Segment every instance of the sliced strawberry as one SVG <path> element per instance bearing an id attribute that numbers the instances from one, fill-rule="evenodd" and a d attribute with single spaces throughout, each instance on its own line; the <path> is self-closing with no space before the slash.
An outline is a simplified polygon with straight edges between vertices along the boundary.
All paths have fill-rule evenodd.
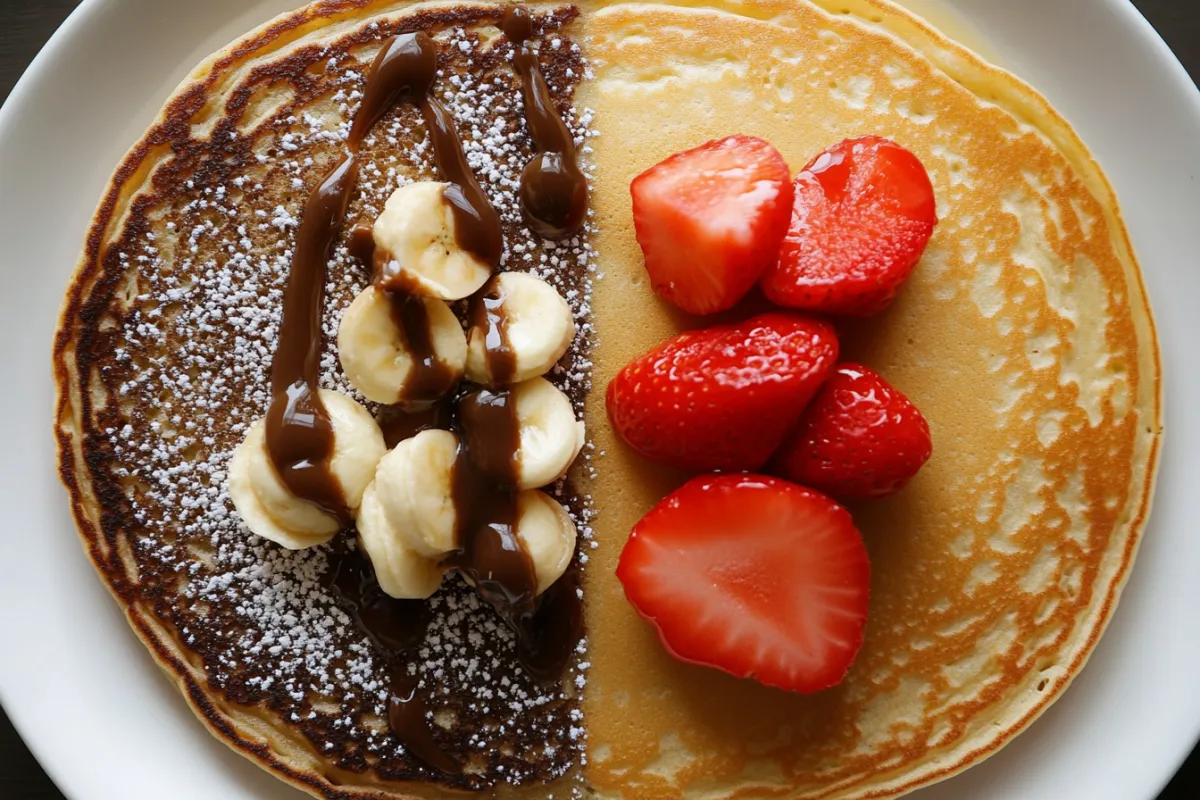
<path id="1" fill-rule="evenodd" d="M 797 692 L 814 692 L 834 686 L 844 678 L 862 643 L 868 608 L 870 570 L 866 548 L 847 511 L 822 494 L 778 479 L 751 475 L 697 477 L 663 500 L 636 525 L 620 557 L 617 574 L 633 607 L 656 627 L 667 650 L 680 660 L 723 670 L 739 677 L 752 677 L 766 685 Z"/>
<path id="2" fill-rule="evenodd" d="M 889 305 L 925 250 L 937 220 L 932 184 L 924 167 L 915 155 L 890 140 L 870 136 L 848 140 L 830 148 L 811 162 L 795 179 L 795 197 L 791 220 L 777 263 L 767 271 L 762 281 L 763 292 L 773 301 L 787 307 L 858 316 L 874 314 Z"/>
<path id="3" fill-rule="evenodd" d="M 635 230 L 655 292 L 677 306 L 693 314 L 707 314 L 731 308 L 757 282 L 765 270 L 775 262 L 790 217 L 793 194 L 789 168 L 779 152 L 767 142 L 750 136 L 736 135 L 675 154 L 636 177 L 631 184 Z"/>
<path id="4" fill-rule="evenodd" d="M 928 423 L 911 401 L 872 370 L 858 364 L 846 363 L 839 366 L 803 415 L 797 428 L 772 460 L 771 471 L 784 477 L 842 498 L 882 497 L 901 490 L 931 456 L 932 446 Z"/>
<path id="5" fill-rule="evenodd" d="M 838 344 L 833 328 L 821 321 L 789 312 L 771 312 L 745 321 L 684 333 L 627 365 L 609 385 L 606 398 L 608 415 L 617 433 L 633 448 L 647 458 L 685 469 L 738 471 L 759 469 L 778 447 L 836 363 Z"/>

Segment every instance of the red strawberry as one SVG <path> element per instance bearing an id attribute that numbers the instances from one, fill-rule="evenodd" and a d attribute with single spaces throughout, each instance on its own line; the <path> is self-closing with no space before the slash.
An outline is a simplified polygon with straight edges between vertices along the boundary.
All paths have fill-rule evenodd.
<path id="1" fill-rule="evenodd" d="M 872 136 L 842 142 L 821 154 L 796 177 L 794 208 L 777 264 L 767 270 L 762 282 L 764 293 L 774 302 L 788 307 L 859 316 L 872 315 L 888 306 L 924 252 L 937 220 L 933 190 L 926 170 L 916 156 L 890 140 Z"/>
<path id="2" fill-rule="evenodd" d="M 836 685 L 844 678 L 862 643 L 868 608 L 870 568 L 866 548 L 847 511 L 824 495 L 781 480 L 753 475 L 697 477 L 663 500 L 636 525 L 620 557 L 617 574 L 633 607 L 656 627 L 667 650 L 678 659 L 723 670 L 739 677 L 753 677 L 766 685 L 797 692 L 814 692 Z"/>
<path id="3" fill-rule="evenodd" d="M 836 363 L 839 346 L 833 328 L 821 321 L 788 312 L 771 312 L 745 321 L 684 333 L 628 364 L 607 387 L 607 412 L 616 432 L 635 450 L 650 459 L 686 469 L 740 471 L 760 468 L 778 447 Z"/>
<path id="4" fill-rule="evenodd" d="M 882 497 L 901 490 L 931 456 L 932 446 L 928 424 L 916 407 L 906 397 L 873 371 L 858 364 L 846 363 L 839 366 L 801 418 L 799 425 L 772 461 L 772 471 L 790 480 L 808 485 L 842 498 Z"/>
<path id="5" fill-rule="evenodd" d="M 731 308 L 776 260 L 789 219 L 793 196 L 789 167 L 776 149 L 764 140 L 738 134 L 676 154 L 636 177 L 631 184 L 635 228 L 654 290 L 665 299 L 693 314 L 707 314 Z"/>

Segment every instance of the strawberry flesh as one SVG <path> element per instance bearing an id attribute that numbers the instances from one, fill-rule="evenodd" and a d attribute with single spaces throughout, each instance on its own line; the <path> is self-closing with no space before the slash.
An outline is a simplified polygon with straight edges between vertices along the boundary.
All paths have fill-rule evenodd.
<path id="1" fill-rule="evenodd" d="M 842 498 L 869 498 L 889 496 L 904 487 L 932 455 L 932 443 L 927 422 L 910 400 L 875 372 L 859 364 L 848 363 L 840 365 L 802 416 L 798 426 L 772 460 L 771 471 L 786 478 Z"/>
<path id="2" fill-rule="evenodd" d="M 755 137 L 735 135 L 675 154 L 636 177 L 631 185 L 635 231 L 655 293 L 692 314 L 709 314 L 730 308 L 757 282 L 765 270 L 775 263 L 791 214 L 793 192 L 788 165 L 772 145 Z"/>
<path id="3" fill-rule="evenodd" d="M 646 458 L 681 468 L 696 470 L 750 471 L 761 467 L 782 442 L 836 363 L 839 345 L 833 328 L 825 322 L 790 312 L 771 312 L 745 321 L 684 333 L 627 365 L 609 384 L 606 400 L 609 419 L 623 440 Z"/>
<path id="4" fill-rule="evenodd" d="M 870 136 L 845 141 L 823 152 L 797 175 L 791 221 L 776 264 L 769 268 L 761 281 L 765 295 L 777 304 L 800 309 L 865 317 L 885 309 L 892 301 L 922 255 L 936 225 L 936 206 L 932 186 L 925 168 L 916 156 L 891 140 Z"/>
<path id="5" fill-rule="evenodd" d="M 847 511 L 822 494 L 778 479 L 751 475 L 696 477 L 660 503 L 636 525 L 622 553 L 617 572 L 630 603 L 656 628 L 667 651 L 682 661 L 711 667 L 788 691 L 807 693 L 829 688 L 843 680 L 861 646 L 868 608 L 870 569 L 866 548 Z"/>

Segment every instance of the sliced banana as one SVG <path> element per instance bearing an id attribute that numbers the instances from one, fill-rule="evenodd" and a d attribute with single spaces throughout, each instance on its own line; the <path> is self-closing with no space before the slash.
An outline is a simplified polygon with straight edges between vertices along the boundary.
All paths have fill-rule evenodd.
<path id="1" fill-rule="evenodd" d="M 252 532 L 290 549 L 300 549 L 317 545 L 329 540 L 341 527 L 336 518 L 293 494 L 280 480 L 266 450 L 264 418 L 251 425 L 246 437 L 235 451 L 230 463 L 229 489 L 232 501 Z M 330 462 L 330 471 L 341 487 L 347 507 L 353 512 L 358 509 L 365 489 L 374 476 L 375 467 L 386 451 L 382 433 L 371 414 L 349 396 L 329 390 L 320 390 L 320 397 L 329 415 L 334 434 L 334 452 Z"/>
<path id="2" fill-rule="evenodd" d="M 330 540 L 340 528 L 337 520 L 311 506 L 312 514 L 312 524 L 299 530 L 283 526 L 271 514 L 260 499 L 251 476 L 252 471 L 250 462 L 257 459 L 256 450 L 265 453 L 262 432 L 262 420 L 253 425 L 246 440 L 235 450 L 229 465 L 229 492 L 236 509 L 252 533 L 292 550 L 304 549 L 322 544 Z M 280 483 L 270 491 L 281 493 L 287 491 Z"/>
<path id="3" fill-rule="evenodd" d="M 585 423 L 576 420 L 570 399 L 545 379 L 538 377 L 511 387 L 518 426 L 517 485 L 518 490 L 532 489 L 552 484 L 566 473 L 583 446 L 585 439 Z"/>
<path id="4" fill-rule="evenodd" d="M 413 293 L 446 300 L 462 299 L 476 292 L 491 276 L 490 266 L 459 246 L 456 236 L 456 222 L 452 208 L 444 197 L 444 191 L 450 184 L 426 181 L 408 184 L 393 192 L 374 224 L 373 233 L 376 246 L 376 262 L 388 283 Z"/>
<path id="5" fill-rule="evenodd" d="M 430 596 L 441 583 L 443 571 L 440 565 L 446 556 L 459 548 L 457 512 L 453 495 L 453 471 L 460 444 L 454 433 L 430 429 L 400 443 L 377 463 L 374 481 L 366 488 L 358 518 L 359 537 L 366 552 L 374 565 L 383 591 L 396 598 L 417 598 Z M 574 554 L 577 529 L 565 509 L 545 493 L 527 489 L 516 496 L 516 534 L 534 564 L 540 594 L 562 575 Z"/>
<path id="6" fill-rule="evenodd" d="M 457 548 L 457 520 L 452 488 L 453 466 L 459 447 L 458 438 L 452 433 L 442 430 L 427 430 L 401 442 L 379 461 L 375 471 L 375 484 L 377 496 L 389 525 L 397 533 L 405 547 L 425 558 L 439 558 Z"/>
<path id="7" fill-rule="evenodd" d="M 537 581 L 536 594 L 540 595 L 564 574 L 574 554 L 577 532 L 573 521 L 563 506 L 543 492 L 536 490 L 526 490 L 516 496 L 515 532 L 522 547 L 531 559 Z M 464 572 L 462 577 L 469 585 L 476 586 L 475 582 Z"/>
<path id="8" fill-rule="evenodd" d="M 346 310 L 340 323 L 337 342 L 340 360 L 349 382 L 371 401 L 413 408 L 426 407 L 453 389 L 463 376 L 467 349 L 465 335 L 457 318 L 444 301 L 429 298 L 409 297 L 403 300 L 398 313 L 408 316 L 408 325 L 416 329 L 411 336 L 397 324 L 397 313 L 388 294 L 372 286 L 360 293 Z"/>
<path id="9" fill-rule="evenodd" d="M 502 318 L 503 334 L 513 369 L 512 376 L 496 376 L 490 367 L 488 356 L 489 336 L 496 337 L 485 319 L 472 319 L 468 337 L 467 376 L 471 381 L 485 385 L 493 385 L 498 382 L 517 383 L 545 374 L 563 357 L 575 336 L 576 328 L 569 305 L 550 284 L 532 275 L 511 272 L 498 274 L 488 289 L 489 296 L 499 299 L 498 312 Z"/>
<path id="10" fill-rule="evenodd" d="M 399 533 L 391 524 L 377 491 L 376 482 L 371 482 L 364 492 L 357 522 L 360 545 L 372 563 L 380 587 L 387 595 L 400 599 L 422 599 L 431 596 L 441 586 L 443 571 L 436 561 L 419 555 L 407 546 Z"/>
<path id="11" fill-rule="evenodd" d="M 544 492 L 528 489 L 517 496 L 517 518 L 516 531 L 518 538 L 533 562 L 538 583 L 537 593 L 541 594 L 563 575 L 572 558 L 575 548 L 577 533 L 575 525 L 564 507 Z"/>

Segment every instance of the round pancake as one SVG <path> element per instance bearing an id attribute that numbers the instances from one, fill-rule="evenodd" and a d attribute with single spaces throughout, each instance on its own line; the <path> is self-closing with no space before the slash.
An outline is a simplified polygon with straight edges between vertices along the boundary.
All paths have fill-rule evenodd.
<path id="1" fill-rule="evenodd" d="M 685 478 L 636 458 L 605 426 L 602 403 L 592 402 L 589 422 L 604 457 L 597 464 L 598 550 L 586 580 L 593 662 L 584 701 L 590 745 L 586 776 L 601 796 L 629 798 L 754 797 L 892 797 L 951 775 L 995 752 L 1036 718 L 1078 674 L 1109 619 L 1127 576 L 1149 508 L 1161 432 L 1160 366 L 1150 309 L 1113 193 L 1081 141 L 1037 93 L 888 3 L 860 1 L 617 4 L 586 17 L 596 78 L 579 89 L 605 134 L 596 140 L 598 240 L 606 277 L 595 286 L 596 380 L 602 387 L 629 360 L 683 328 L 706 324 L 676 312 L 650 293 L 634 236 L 627 187 L 632 177 L 671 153 L 737 131 L 775 143 L 795 171 L 833 142 L 869 133 L 890 136 L 917 154 L 931 172 L 941 219 L 928 250 L 895 305 L 877 318 L 840 324 L 845 358 L 870 364 L 913 399 L 930 421 L 935 455 L 909 487 L 892 499 L 852 507 L 873 563 L 872 599 L 864 647 L 844 684 L 814 696 L 791 695 L 672 660 L 626 601 L 612 572 L 632 523 Z"/>
<path id="2" fill-rule="evenodd" d="M 795 170 L 836 140 L 868 133 L 891 135 L 930 167 L 942 221 L 923 260 L 893 308 L 876 319 L 841 326 L 846 357 L 868 362 L 921 406 L 933 430 L 935 457 L 899 497 L 854 508 L 875 567 L 866 645 L 845 684 L 818 695 L 797 697 L 672 661 L 625 601 L 612 570 L 632 523 L 686 476 L 638 460 L 611 436 L 598 390 L 585 401 L 596 454 L 576 476 L 572 508 L 584 522 L 598 511 L 584 575 L 589 650 L 554 692 L 511 675 L 511 640 L 469 591 L 450 586 L 437 599 L 425 676 L 445 705 L 436 733 L 448 748 L 477 753 L 471 774 L 447 781 L 395 749 L 369 697 L 374 654 L 319 586 L 326 550 L 291 555 L 249 536 L 230 509 L 222 470 L 246 423 L 265 409 L 265 380 L 296 211 L 337 151 L 336 126 L 345 122 L 375 48 L 393 29 L 468 30 L 478 38 L 443 50 L 459 74 L 498 80 L 500 100 L 515 96 L 515 78 L 476 55 L 494 36 L 499 6 L 338 0 L 305 7 L 251 33 L 197 68 L 119 168 L 97 214 L 55 339 L 60 462 L 87 551 L 137 632 L 212 732 L 240 752 L 313 795 L 334 798 L 453 797 L 468 789 L 504 796 L 867 798 L 894 796 L 955 773 L 995 751 L 1049 706 L 1081 668 L 1114 609 L 1148 512 L 1161 430 L 1160 370 L 1149 308 L 1111 189 L 1074 132 L 1032 89 L 984 63 L 893 5 L 873 0 L 584 5 L 555 14 L 567 47 L 541 49 L 564 110 L 575 91 L 577 134 L 593 119 L 600 136 L 590 140 L 596 232 L 566 255 L 597 270 L 545 268 L 571 288 L 592 349 L 576 351 L 559 381 L 579 402 L 633 357 L 680 329 L 700 324 L 654 299 L 631 230 L 628 180 L 669 153 L 738 131 L 776 143 Z M 432 177 L 411 113 L 401 110 L 384 122 L 348 221 L 370 216 L 397 176 Z M 453 105 L 466 139 L 485 145 L 492 121 L 515 125 L 517 153 L 530 152 L 519 125 L 499 101 L 479 120 L 465 99 Z M 366 279 L 342 252 L 331 262 L 327 330 Z M 505 233 L 538 265 L 559 257 L 509 223 Z M 498 206 L 522 159 L 486 162 L 501 177 L 488 185 Z M 455 666 L 461 650 L 493 656 L 494 675 Z M 331 348 L 324 380 L 343 385 Z M 595 76 L 586 73 L 570 42 L 580 44 Z"/>

